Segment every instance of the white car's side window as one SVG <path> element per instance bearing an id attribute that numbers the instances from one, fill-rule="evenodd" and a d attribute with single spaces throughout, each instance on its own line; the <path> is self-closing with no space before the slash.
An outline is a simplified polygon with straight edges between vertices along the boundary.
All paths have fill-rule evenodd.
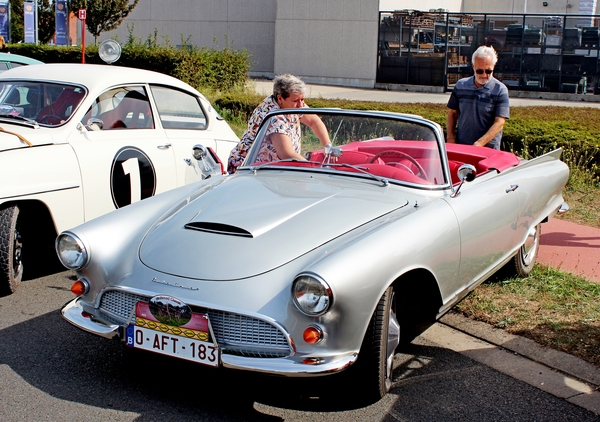
<path id="1" fill-rule="evenodd" d="M 154 129 L 154 121 L 150 104 L 144 87 L 120 87 L 106 91 L 99 96 L 85 115 L 83 123 L 97 130 L 128 129 Z M 91 119 L 96 119 L 96 125 L 89 125 Z M 97 124 L 99 119 L 101 122 L 101 127 Z"/>
<path id="2" fill-rule="evenodd" d="M 207 119 L 198 99 L 194 96 L 187 93 L 166 87 L 160 86 L 152 86 L 151 90 L 157 106 L 159 115 L 162 125 L 166 129 L 181 129 L 202 130 L 206 129 L 207 123 Z"/>

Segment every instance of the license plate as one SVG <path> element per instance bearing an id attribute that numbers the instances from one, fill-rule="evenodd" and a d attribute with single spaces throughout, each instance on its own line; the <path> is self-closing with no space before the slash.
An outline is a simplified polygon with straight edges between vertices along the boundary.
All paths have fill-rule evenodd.
<path id="1" fill-rule="evenodd" d="M 127 328 L 125 341 L 127 346 L 212 366 L 218 366 L 220 362 L 219 349 L 211 334 L 208 318 L 205 314 L 193 313 L 189 307 L 179 300 L 170 296 L 155 296 L 149 303 L 139 302 L 135 305 L 135 318 Z"/>
<path id="2" fill-rule="evenodd" d="M 211 343 L 185 337 L 165 333 L 131 324 L 127 327 L 126 344 L 131 347 L 146 350 L 157 353 L 191 361 L 211 366 L 219 366 L 219 351 L 217 346 Z"/>

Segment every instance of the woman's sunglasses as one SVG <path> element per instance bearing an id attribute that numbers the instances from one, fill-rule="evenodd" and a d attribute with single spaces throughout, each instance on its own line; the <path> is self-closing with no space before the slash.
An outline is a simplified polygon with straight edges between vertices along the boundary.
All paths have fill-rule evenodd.
<path id="1" fill-rule="evenodd" d="M 484 73 L 484 72 L 489 75 L 490 74 L 493 72 L 493 69 L 484 69 L 486 70 L 481 69 L 477 69 L 475 72 L 480 75 Z"/>

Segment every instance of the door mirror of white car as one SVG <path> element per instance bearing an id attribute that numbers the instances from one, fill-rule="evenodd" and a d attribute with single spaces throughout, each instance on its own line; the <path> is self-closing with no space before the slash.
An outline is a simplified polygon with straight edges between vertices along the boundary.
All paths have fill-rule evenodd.
<path id="1" fill-rule="evenodd" d="M 86 128 L 87 130 L 98 131 L 103 129 L 104 123 L 101 119 L 95 118 L 91 118 L 87 121 Z"/>

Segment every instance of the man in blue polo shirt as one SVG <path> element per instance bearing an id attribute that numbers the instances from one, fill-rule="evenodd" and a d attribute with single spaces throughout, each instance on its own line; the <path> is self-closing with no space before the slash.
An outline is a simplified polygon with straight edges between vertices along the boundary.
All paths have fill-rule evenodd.
<path id="1" fill-rule="evenodd" d="M 446 125 L 447 133 L 446 141 L 450 143 L 469 144 L 499 149 L 504 125 L 509 116 L 509 98 L 506 86 L 493 77 L 493 70 L 498 60 L 496 51 L 491 47 L 481 46 L 472 54 L 472 64 L 475 74 L 471 77 L 460 79 L 456 84 L 447 104 L 448 112 Z"/>

